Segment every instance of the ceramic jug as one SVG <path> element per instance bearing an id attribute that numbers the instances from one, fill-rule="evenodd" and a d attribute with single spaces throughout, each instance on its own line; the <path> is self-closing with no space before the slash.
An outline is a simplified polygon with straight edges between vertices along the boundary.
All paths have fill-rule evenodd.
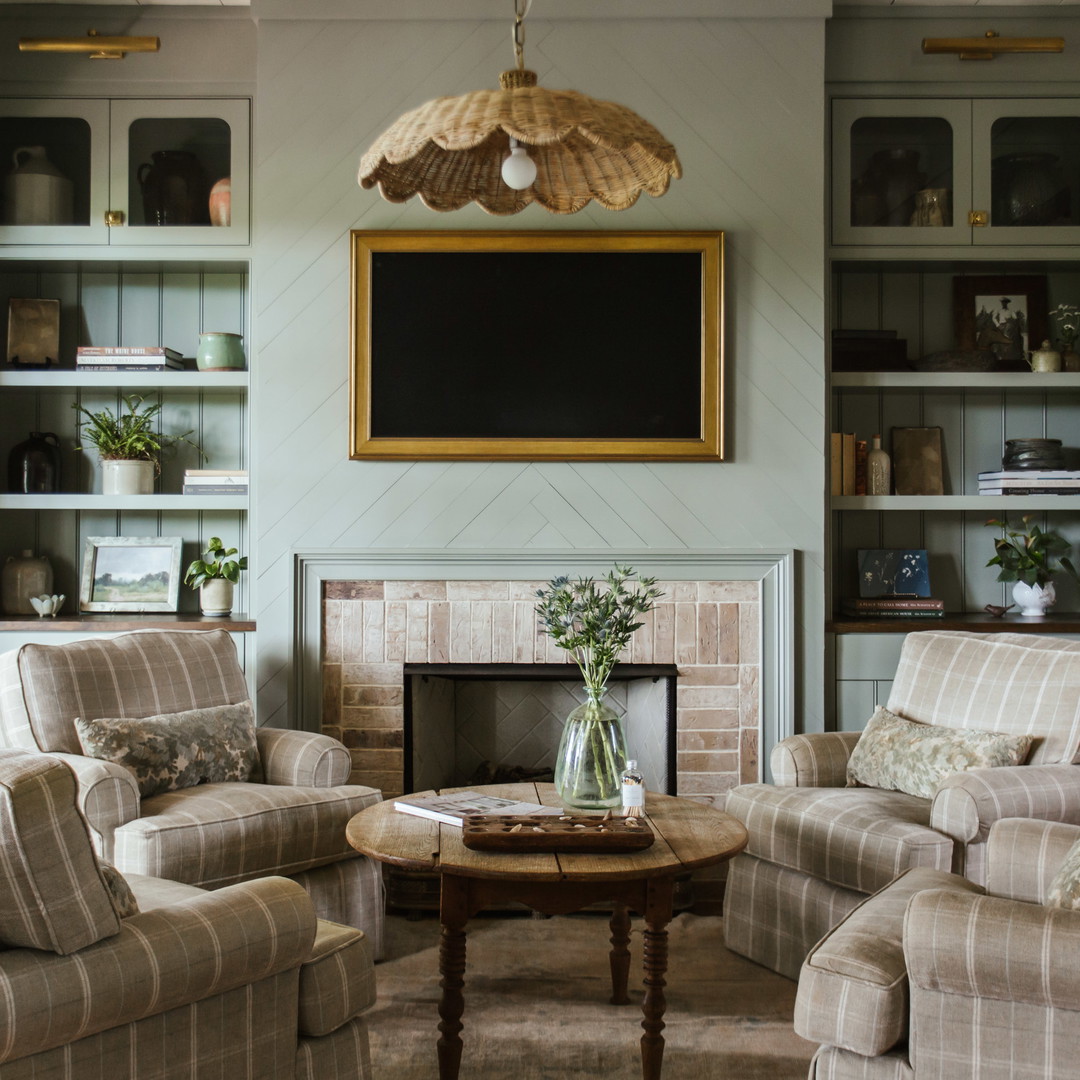
<path id="1" fill-rule="evenodd" d="M 30 600 L 43 594 L 51 594 L 53 589 L 53 570 L 47 556 L 34 557 L 32 550 L 25 549 L 19 557 L 9 556 L 0 572 L 0 606 L 5 614 L 34 614 L 35 610 Z"/>
<path id="2" fill-rule="evenodd" d="M 8 470 L 8 489 L 11 493 L 22 494 L 54 493 L 60 489 L 61 460 L 59 439 L 53 432 L 31 432 L 28 439 L 14 447 L 9 455 Z"/>
<path id="3" fill-rule="evenodd" d="M 137 178 L 141 188 L 146 224 L 164 226 L 209 225 L 207 182 L 203 168 L 194 154 L 186 151 L 169 150 L 152 152 L 152 163 L 144 163 L 137 169 Z"/>
<path id="4" fill-rule="evenodd" d="M 14 167 L 4 179 L 4 220 L 7 225 L 59 225 L 70 224 L 74 221 L 72 183 L 48 158 L 44 146 L 28 146 L 17 148 L 13 154 Z"/>
<path id="5" fill-rule="evenodd" d="M 992 161 L 992 191 L 991 198 L 992 224 L 1000 226 L 1033 226 L 1067 222 L 1070 220 L 1070 194 L 1058 157 L 1051 153 L 1034 152 L 1002 155 Z"/>
<path id="6" fill-rule="evenodd" d="M 208 205 L 211 224 L 217 227 L 226 227 L 231 225 L 231 177 L 226 177 L 217 181 L 210 190 Z"/>
<path id="7" fill-rule="evenodd" d="M 196 356 L 197 367 L 201 371 L 244 370 L 246 362 L 241 335 L 232 332 L 211 331 L 200 333 Z"/>

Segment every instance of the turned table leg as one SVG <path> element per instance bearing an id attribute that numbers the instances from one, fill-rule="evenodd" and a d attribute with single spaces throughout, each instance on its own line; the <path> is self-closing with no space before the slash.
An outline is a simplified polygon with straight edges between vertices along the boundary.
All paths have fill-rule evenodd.
<path id="1" fill-rule="evenodd" d="M 464 1009 L 463 985 L 466 962 L 466 937 L 468 881 L 444 873 L 441 882 L 441 900 L 440 911 L 441 931 L 439 955 L 440 984 L 442 991 L 439 1007 L 440 1022 L 438 1026 L 440 1033 L 437 1048 L 440 1080 L 457 1080 L 462 1052 L 460 1033 L 463 1028 L 461 1019 Z"/>
<path id="2" fill-rule="evenodd" d="M 644 976 L 645 994 L 643 1002 L 643 1034 L 641 1039 L 642 1073 L 644 1080 L 660 1080 L 664 1046 L 663 1030 L 665 1026 L 663 1018 L 666 1007 L 665 989 L 668 957 L 668 936 L 667 927 L 672 915 L 673 879 L 656 879 L 649 882 L 645 916 L 644 949 Z"/>
<path id="3" fill-rule="evenodd" d="M 609 1002 L 614 1005 L 623 1005 L 631 1003 L 628 994 L 628 979 L 630 963 L 629 943 L 631 922 L 628 909 L 625 905 L 615 904 L 609 923 L 611 932 L 610 943 L 612 947 L 609 957 L 612 985 L 612 995 Z"/>

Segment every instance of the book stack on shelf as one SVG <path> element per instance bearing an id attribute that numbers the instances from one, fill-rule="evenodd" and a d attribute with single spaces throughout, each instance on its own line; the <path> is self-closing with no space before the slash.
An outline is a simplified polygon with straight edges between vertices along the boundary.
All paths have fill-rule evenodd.
<path id="1" fill-rule="evenodd" d="M 832 495 L 867 495 L 867 459 L 868 449 L 866 440 L 857 439 L 854 433 L 838 433 L 831 433 L 830 483 Z"/>
<path id="2" fill-rule="evenodd" d="M 77 348 L 76 361 L 77 370 L 111 372 L 184 370 L 183 354 L 162 346 L 81 346 Z"/>
<path id="3" fill-rule="evenodd" d="M 929 597 L 922 597 L 911 594 L 894 594 L 875 598 L 849 598 L 842 601 L 842 613 L 851 617 L 865 618 L 944 617 L 944 603 L 940 599 Z"/>
<path id="4" fill-rule="evenodd" d="M 182 494 L 187 495 L 247 495 L 249 490 L 248 470 L 200 470 L 190 469 L 185 471 Z"/>
<path id="5" fill-rule="evenodd" d="M 1074 470 L 1007 470 L 979 472 L 979 495 L 1001 496 L 1016 495 L 1080 495 L 1080 471 Z"/>
<path id="6" fill-rule="evenodd" d="M 940 618 L 944 616 L 944 602 L 930 595 L 927 551 L 923 549 L 862 549 L 858 551 L 859 596 L 841 600 L 841 614 L 858 618 Z"/>

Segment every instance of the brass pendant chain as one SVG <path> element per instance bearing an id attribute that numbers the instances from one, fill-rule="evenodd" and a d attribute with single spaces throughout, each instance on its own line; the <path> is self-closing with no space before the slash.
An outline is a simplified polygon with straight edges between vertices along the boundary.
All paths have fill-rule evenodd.
<path id="1" fill-rule="evenodd" d="M 515 19 L 512 31 L 512 38 L 517 70 L 524 70 L 524 43 L 525 37 L 524 20 L 531 6 L 532 0 L 514 0 Z"/>

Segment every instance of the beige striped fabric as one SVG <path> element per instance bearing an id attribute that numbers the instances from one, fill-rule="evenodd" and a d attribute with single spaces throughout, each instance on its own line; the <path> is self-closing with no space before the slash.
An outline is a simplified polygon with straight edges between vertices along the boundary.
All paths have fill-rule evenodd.
<path id="1" fill-rule="evenodd" d="M 342 786 L 347 784 L 352 767 L 351 754 L 338 740 L 314 733 L 263 727 L 255 731 L 264 774 L 264 781 L 269 784 L 320 787 Z"/>
<path id="2" fill-rule="evenodd" d="M 259 981 L 297 967 L 310 954 L 317 922 L 302 888 L 279 878 L 268 878 L 194 898 L 177 907 L 143 912 L 123 921 L 118 935 L 61 958 L 28 949 L 7 951 L 0 966 L 0 1061 L 34 1054 Z"/>
<path id="3" fill-rule="evenodd" d="M 917 867 L 902 874 L 897 880 L 862 903 L 812 948 L 801 969 L 794 1013 L 794 1031 L 808 1040 L 839 1047 L 867 1056 L 877 1056 L 890 1050 L 908 1036 L 908 983 L 904 955 L 903 930 L 905 911 L 912 896 L 931 887 L 981 893 L 980 888 L 947 872 Z"/>
<path id="4" fill-rule="evenodd" d="M 74 775 L 66 766 L 52 758 L 15 749 L 0 750 L 0 877 L 6 888 L 0 907 L 0 943 L 7 946 L 22 946 L 66 955 L 120 932 L 120 922 L 84 822 L 76 806 Z"/>
<path id="5" fill-rule="evenodd" d="M 112 861 L 114 854 L 114 830 L 139 817 L 140 803 L 137 784 L 131 773 L 121 766 L 78 755 L 56 753 L 50 756 L 65 763 L 75 775 L 77 782 L 77 803 L 89 826 L 96 850 L 106 861 Z"/>
<path id="6" fill-rule="evenodd" d="M 888 710 L 915 722 L 1037 736 L 1028 765 L 1071 763 L 1080 759 L 1080 642 L 1010 634 L 981 635 L 962 632 L 929 631 L 906 635 L 887 706 Z"/>
<path id="7" fill-rule="evenodd" d="M 914 1080 L 915 1075 L 903 1051 L 896 1051 L 874 1058 L 868 1058 L 832 1046 L 821 1046 L 812 1059 L 808 1080 Z"/>
<path id="8" fill-rule="evenodd" d="M 371 947 L 376 961 L 384 957 L 384 929 L 385 893 L 383 875 L 383 864 L 369 858 L 350 858 L 291 875 L 291 879 L 302 885 L 308 893 L 319 918 L 353 927 L 363 932 Z"/>
<path id="9" fill-rule="evenodd" d="M 375 976 L 371 947 L 364 935 L 355 929 L 320 919 L 311 953 L 301 969 L 299 992 L 299 1028 L 302 1035 L 320 1037 L 331 1033 L 375 1003 Z"/>
<path id="10" fill-rule="evenodd" d="M 1049 888 L 1071 847 L 1080 840 L 1080 825 L 1016 819 L 1006 819 L 996 823 L 991 830 L 990 857 L 987 866 L 987 891 L 994 895 L 1035 904 L 1046 904 Z"/>
<path id="11" fill-rule="evenodd" d="M 301 1039 L 296 1052 L 295 1069 L 295 1080 L 328 1080 L 333 1077 L 348 1080 L 372 1080 L 373 1074 L 366 1026 L 363 1018 L 355 1018 L 330 1035 L 318 1038 L 309 1037 Z M 381 1080 L 391 1080 L 383 1070 L 380 1074 Z"/>
<path id="12" fill-rule="evenodd" d="M 108 639 L 89 639 L 58 645 L 26 644 L 0 661 L 0 718 L 7 744 L 74 754 L 82 753 L 74 725 L 74 718 L 126 717 L 139 718 L 236 703 L 250 697 L 231 637 L 225 630 L 182 632 L 145 630 Z"/>
<path id="13" fill-rule="evenodd" d="M 789 736 L 776 745 L 769 756 L 774 783 L 779 786 L 820 787 L 845 787 L 847 782 L 847 765 L 851 754 L 860 737 L 860 732 L 826 732 Z"/>

